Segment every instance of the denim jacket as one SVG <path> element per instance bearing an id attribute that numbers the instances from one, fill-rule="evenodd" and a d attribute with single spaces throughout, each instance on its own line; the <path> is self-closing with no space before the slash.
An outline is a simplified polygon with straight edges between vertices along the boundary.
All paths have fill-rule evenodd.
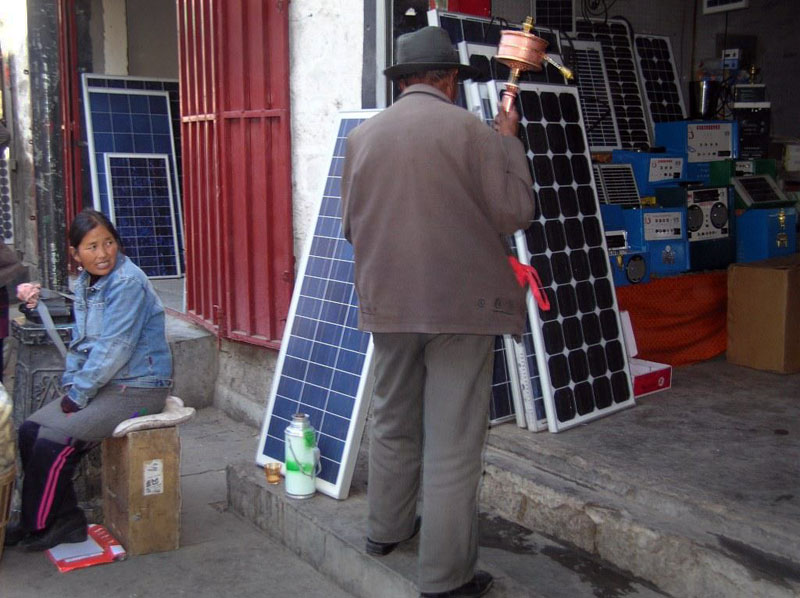
<path id="1" fill-rule="evenodd" d="M 75 286 L 75 322 L 62 381 L 68 395 L 78 406 L 85 407 L 101 388 L 109 383 L 144 388 L 169 387 L 172 382 L 172 358 L 165 331 L 165 312 L 161 301 L 154 291 L 145 274 L 124 254 L 119 253 L 114 269 L 91 286 L 88 272 L 81 272 Z"/>

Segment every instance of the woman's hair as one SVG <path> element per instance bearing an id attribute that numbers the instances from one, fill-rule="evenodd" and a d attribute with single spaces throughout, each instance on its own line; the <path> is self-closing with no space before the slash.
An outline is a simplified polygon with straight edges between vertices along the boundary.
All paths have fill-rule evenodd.
<path id="1" fill-rule="evenodd" d="M 114 226 L 106 216 L 100 212 L 87 208 L 81 211 L 73 220 L 69 230 L 69 240 L 70 246 L 77 249 L 80 244 L 87 233 L 98 226 L 103 226 L 110 232 L 118 244 L 120 251 L 123 249 L 123 244 L 118 232 Z"/>

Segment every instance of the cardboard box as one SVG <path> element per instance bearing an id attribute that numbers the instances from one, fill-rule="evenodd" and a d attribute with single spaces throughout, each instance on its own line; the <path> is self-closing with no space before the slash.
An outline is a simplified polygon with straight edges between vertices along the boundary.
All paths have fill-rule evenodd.
<path id="1" fill-rule="evenodd" d="M 800 373 L 800 254 L 742 264 L 733 264 L 728 269 L 727 348 L 727 360 L 732 363 L 757 369 L 783 373 Z"/>
<path id="2" fill-rule="evenodd" d="M 111 438 L 104 440 L 102 445 L 103 501 L 105 525 L 124 547 L 129 556 L 174 550 L 179 547 L 181 501 L 180 480 L 180 440 L 176 426 L 164 428 L 143 430 L 129 433 L 121 438 Z"/>
<path id="3" fill-rule="evenodd" d="M 628 354 L 628 361 L 633 385 L 634 397 L 637 398 L 671 388 L 672 366 L 642 359 L 636 358 L 638 352 L 629 312 L 621 310 L 620 314 L 623 331 L 623 336 Z"/>

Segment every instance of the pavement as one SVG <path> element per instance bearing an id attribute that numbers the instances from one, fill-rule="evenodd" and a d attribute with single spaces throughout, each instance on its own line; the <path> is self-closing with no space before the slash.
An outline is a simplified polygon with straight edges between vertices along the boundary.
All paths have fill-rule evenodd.
<path id="1" fill-rule="evenodd" d="M 213 408 L 200 411 L 195 419 L 181 427 L 182 457 L 181 481 L 183 502 L 182 511 L 181 547 L 176 551 L 131 557 L 122 561 L 61 574 L 43 553 L 27 553 L 16 547 L 6 547 L 0 560 L 0 598 L 151 598 L 187 596 L 194 598 L 217 598 L 230 594 L 243 598 L 263 598 L 267 596 L 302 596 L 306 598 L 347 598 L 351 596 L 300 558 L 227 508 L 226 466 L 231 460 L 253 458 L 257 443 L 257 431 L 232 421 Z"/>

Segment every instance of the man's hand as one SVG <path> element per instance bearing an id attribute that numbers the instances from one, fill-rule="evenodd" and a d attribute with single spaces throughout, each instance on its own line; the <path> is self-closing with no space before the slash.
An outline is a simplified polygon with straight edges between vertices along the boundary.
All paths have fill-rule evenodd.
<path id="1" fill-rule="evenodd" d="M 506 112 L 501 107 L 494 121 L 494 129 L 502 135 L 516 137 L 518 132 L 519 115 L 514 104 L 508 112 Z"/>
<path id="2" fill-rule="evenodd" d="M 31 309 L 35 308 L 38 302 L 41 288 L 41 284 L 37 282 L 33 283 L 25 283 L 18 285 L 16 291 L 18 299 L 26 303 L 27 307 Z"/>

